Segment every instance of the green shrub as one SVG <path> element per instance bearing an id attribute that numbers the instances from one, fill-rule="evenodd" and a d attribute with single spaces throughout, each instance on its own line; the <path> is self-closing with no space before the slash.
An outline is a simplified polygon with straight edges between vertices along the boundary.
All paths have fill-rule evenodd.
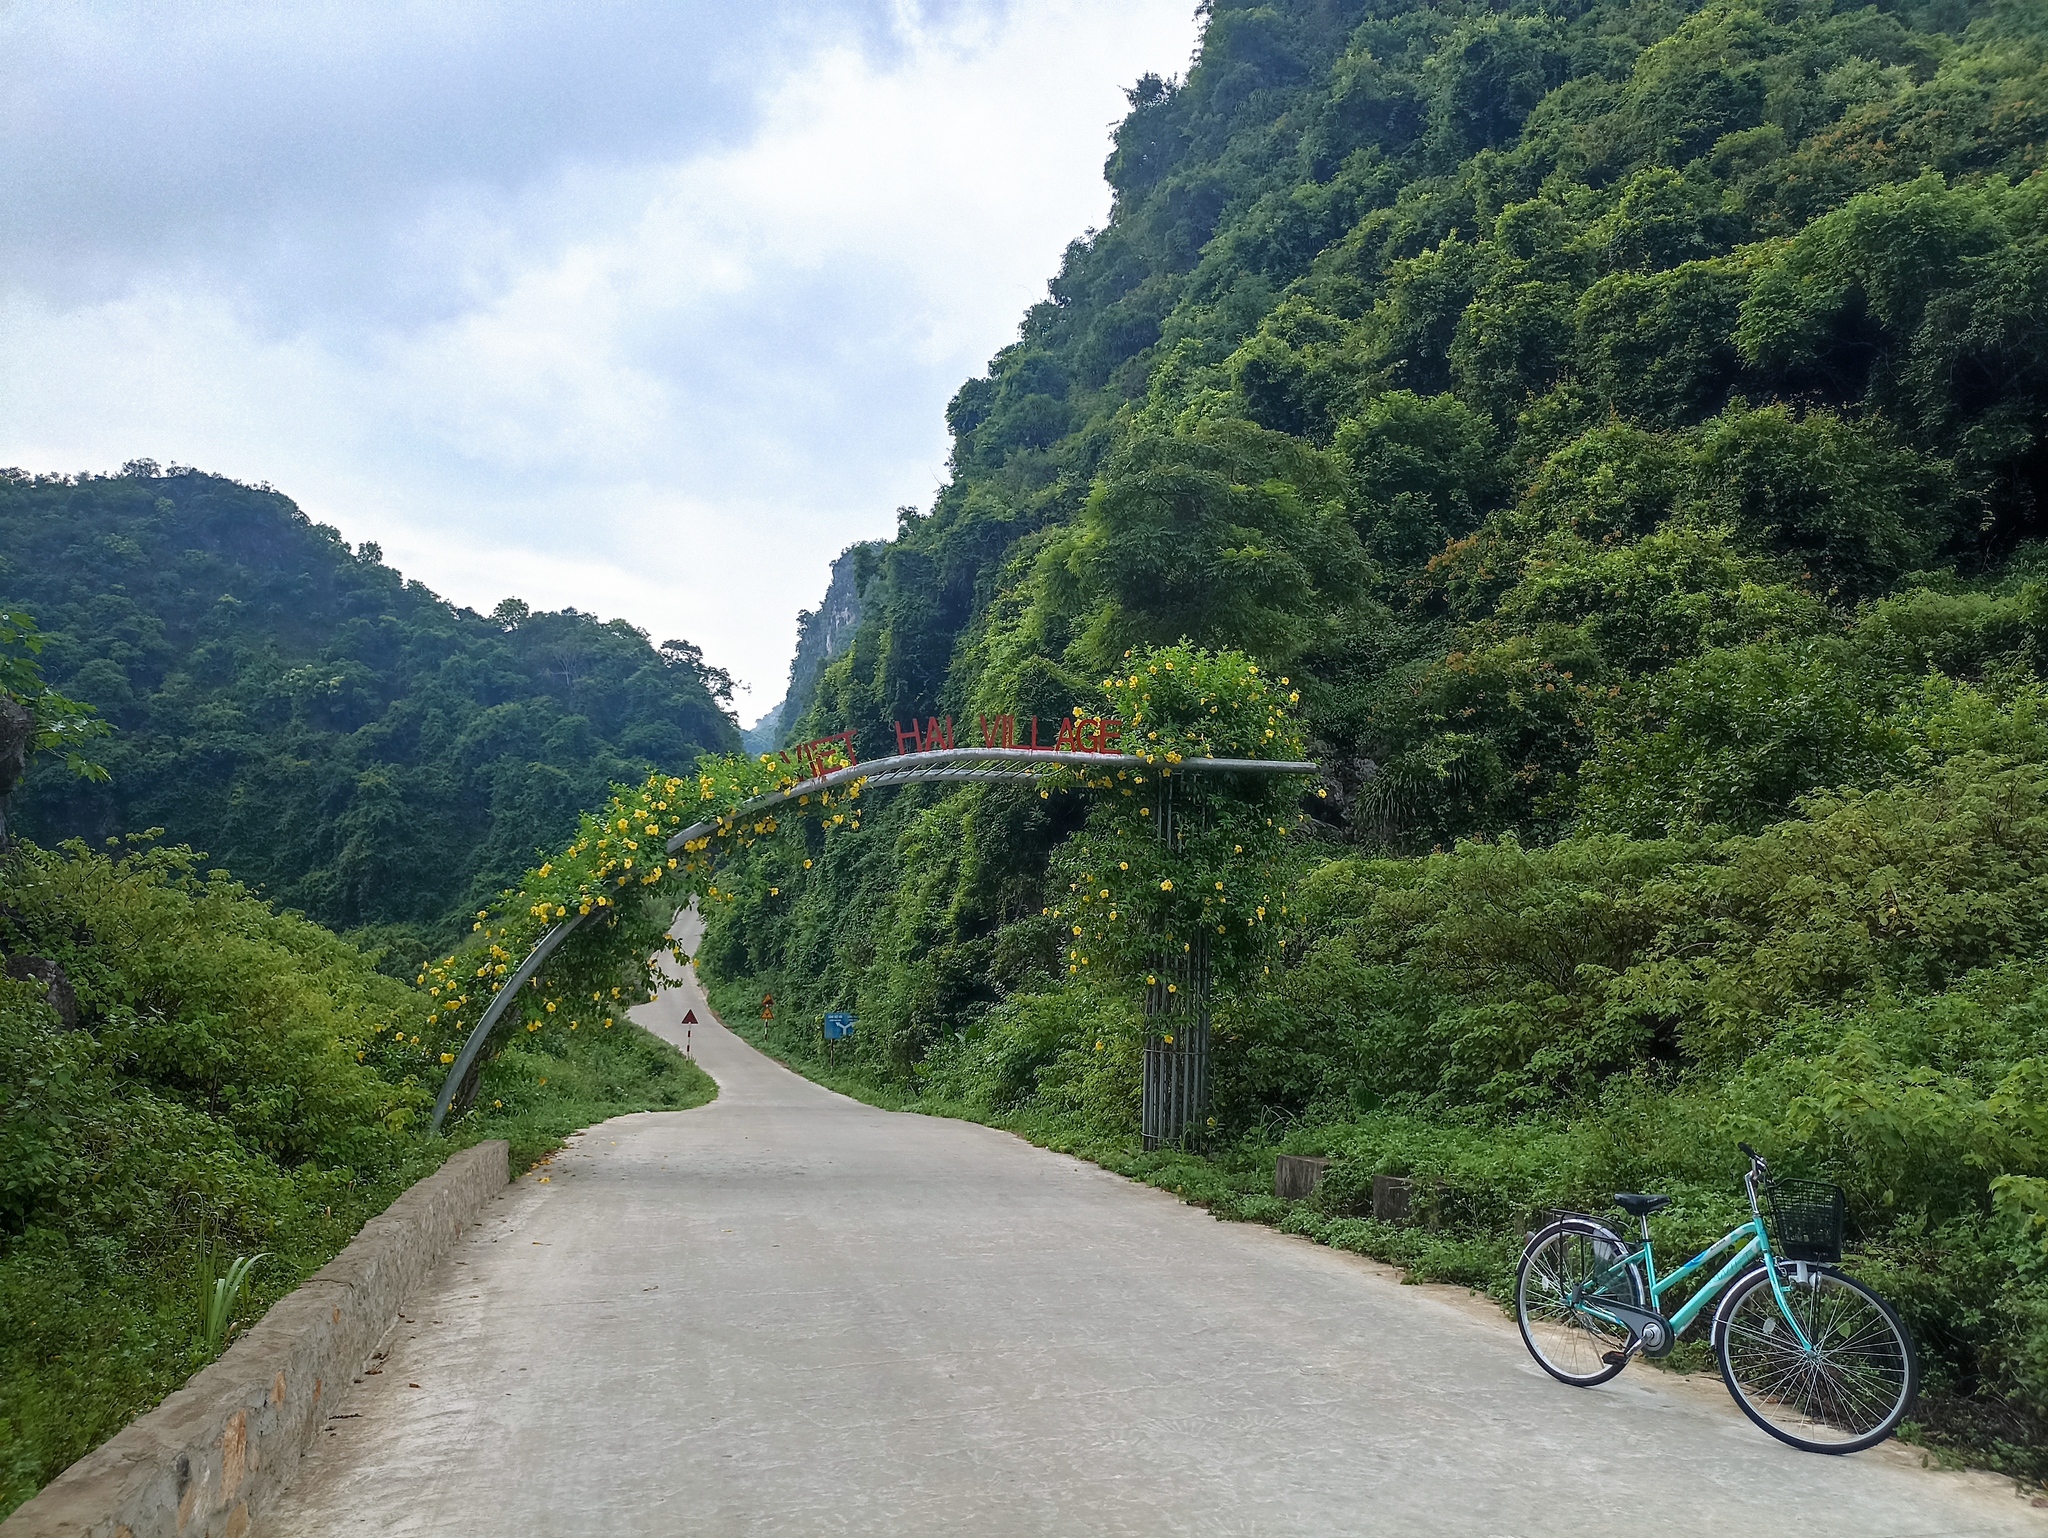
<path id="1" fill-rule="evenodd" d="M 137 841 L 123 854 L 17 844 L 0 858 L 0 952 L 59 961 L 79 998 L 79 1029 L 66 1029 L 37 984 L 0 978 L 0 1514 L 171 1391 L 215 1354 L 206 1316 L 208 1293 L 236 1255 L 265 1254 L 233 1316 L 247 1322 L 332 1257 L 366 1221 L 461 1143 L 423 1134 L 438 1077 L 433 1063 L 409 1058 L 407 1071 L 388 1078 L 372 1063 L 381 1031 L 424 1010 L 419 992 L 378 972 L 357 948 L 297 916 L 277 913 L 221 873 L 203 873 L 192 851 Z M 694 1063 L 632 1028 L 514 1047 L 486 1067 L 480 1112 L 459 1125 L 460 1142 L 505 1136 L 521 1170 L 572 1130 L 618 1112 L 701 1104 L 713 1088 Z"/>

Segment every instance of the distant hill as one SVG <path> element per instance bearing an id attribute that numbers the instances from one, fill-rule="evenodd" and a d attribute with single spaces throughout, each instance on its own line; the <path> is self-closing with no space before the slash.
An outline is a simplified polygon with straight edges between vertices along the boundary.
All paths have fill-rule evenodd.
<path id="1" fill-rule="evenodd" d="M 95 705 L 118 730 L 103 746 L 112 781 L 91 786 L 48 768 L 30 776 L 13 809 L 22 832 L 42 843 L 160 827 L 279 901 L 340 929 L 389 926 L 400 951 L 412 952 L 525 869 L 536 847 L 556 842 L 611 781 L 690 766 L 699 751 L 737 748 L 728 677 L 685 641 L 656 644 L 630 625 L 578 612 L 538 613 L 509 598 L 491 616 L 456 607 L 306 516 L 283 494 L 209 474 L 136 462 L 116 476 L 47 477 L 0 472 L 0 607 L 31 610 L 48 638 L 41 660 L 51 685 Z"/>
<path id="2" fill-rule="evenodd" d="M 760 717 L 753 725 L 742 732 L 742 746 L 749 754 L 760 754 L 770 752 L 779 744 L 781 722 L 786 703 L 786 697 Z"/>

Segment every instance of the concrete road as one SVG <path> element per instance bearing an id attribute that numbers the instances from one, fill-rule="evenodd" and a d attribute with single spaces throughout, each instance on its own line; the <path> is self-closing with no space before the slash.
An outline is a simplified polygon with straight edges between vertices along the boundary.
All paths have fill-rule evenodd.
<path id="1" fill-rule="evenodd" d="M 1595 1533 L 2048 1534 L 2046 1518 L 1995 1478 L 1925 1471 L 1907 1448 L 1836 1459 L 1798 1453 L 1769 1440 L 1737 1415 L 1721 1388 L 1637 1368 L 1589 1393 L 1544 1378 L 1497 1309 L 1446 1289 L 1401 1287 L 1384 1268 L 1255 1226 L 1223 1224 L 1166 1196 L 980 1126 L 877 1111 L 833 1095 L 782 1069 L 718 1026 L 688 979 L 636 1017 L 678 1043 L 685 1007 L 697 1013 L 692 1045 L 722 1093 L 697 1111 L 624 1117 L 592 1130 L 544 1170 L 516 1181 L 418 1298 L 378 1364 L 339 1405 L 292 1491 L 259 1527 L 276 1538 L 411 1534 L 624 1535 L 861 1534 L 1571 1535 Z"/>

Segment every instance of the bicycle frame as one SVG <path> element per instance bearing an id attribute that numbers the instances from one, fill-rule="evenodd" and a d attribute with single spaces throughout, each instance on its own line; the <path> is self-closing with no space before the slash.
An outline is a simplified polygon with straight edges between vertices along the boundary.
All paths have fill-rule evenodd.
<path id="1" fill-rule="evenodd" d="M 1785 1296 L 1779 1273 L 1779 1263 L 1770 1251 L 1767 1231 L 1757 1203 L 1754 1173 L 1745 1178 L 1753 1219 L 1736 1228 L 1662 1279 L 1656 1271 L 1648 1217 L 1641 1218 L 1641 1247 L 1600 1268 L 1592 1283 L 1600 1287 L 1627 1267 L 1639 1263 L 1643 1266 L 1652 1308 L 1659 1308 L 1664 1294 L 1703 1268 L 1710 1260 L 1742 1241 L 1732 1258 L 1669 1318 L 1674 1335 L 1682 1334 L 1720 1293 L 1758 1257 L 1762 1256 L 1778 1308 L 1804 1351 L 1812 1349 Z M 1628 1321 L 1606 1314 L 1592 1299 L 1581 1296 L 1576 1305 L 1623 1329 L 1633 1331 Z M 1801 1274 L 1804 1266 L 1794 1263 Z"/>

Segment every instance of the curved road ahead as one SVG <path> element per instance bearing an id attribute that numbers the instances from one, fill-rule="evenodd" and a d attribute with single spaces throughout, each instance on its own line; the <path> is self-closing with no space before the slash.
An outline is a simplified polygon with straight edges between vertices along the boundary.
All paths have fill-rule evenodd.
<path id="1" fill-rule="evenodd" d="M 722 1090 L 709 1107 L 610 1121 L 510 1188 L 434 1277 L 386 1346 L 390 1356 L 339 1405 L 295 1485 L 258 1528 L 273 1538 L 414 1534 L 599 1535 L 883 1534 L 1571 1535 L 1613 1531 L 1893 1535 L 2048 1534 L 2048 1521 L 1995 1478 L 1923 1471 L 1906 1448 L 1832 1460 L 1780 1447 L 1740 1419 L 1720 1387 L 1636 1369 L 1602 1391 L 1574 1391 L 1542 1377 L 1497 1309 L 1445 1289 L 1400 1287 L 1382 1267 L 1259 1227 L 1221 1223 L 1165 1195 L 977 1125 L 878 1111 L 834 1095 L 777 1066 L 716 1024 L 691 977 L 635 1016 L 680 1043 L 684 1008 L 696 1009 L 695 1052 Z"/>

